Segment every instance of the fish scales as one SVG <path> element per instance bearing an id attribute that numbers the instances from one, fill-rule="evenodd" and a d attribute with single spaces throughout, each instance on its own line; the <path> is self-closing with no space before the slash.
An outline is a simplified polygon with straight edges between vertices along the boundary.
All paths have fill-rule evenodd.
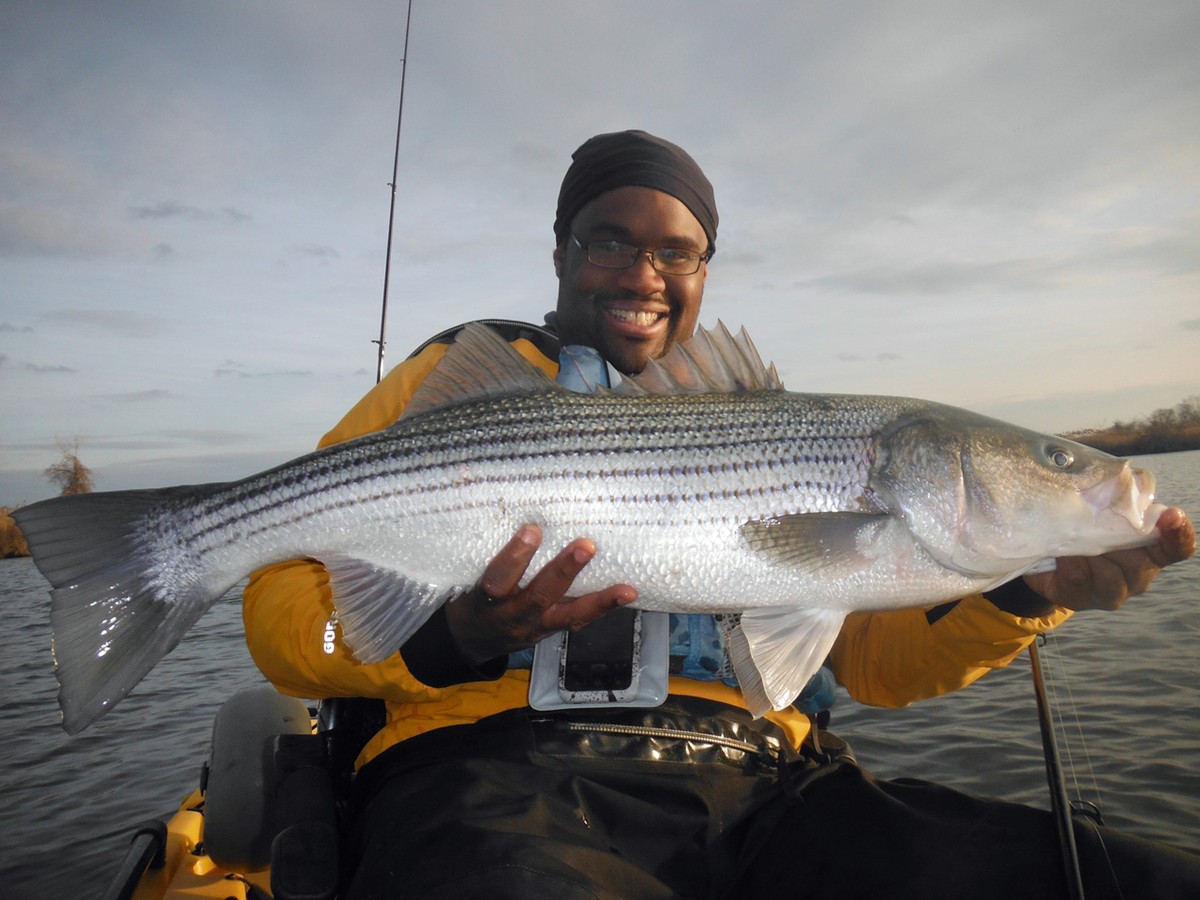
<path id="1" fill-rule="evenodd" d="M 790 497 L 807 488 L 806 501 L 763 508 L 763 513 L 846 510 L 862 490 L 871 459 L 870 437 L 823 423 L 824 433 L 811 440 L 794 437 L 812 420 L 804 406 L 786 395 L 774 394 L 739 403 L 730 395 L 694 395 L 680 414 L 660 398 L 579 398 L 556 395 L 483 403 L 429 416 L 409 433 L 373 435 L 351 447 L 240 482 L 198 504 L 193 538 L 210 550 L 240 543 L 282 526 L 307 522 L 317 527 L 320 518 L 350 508 L 389 507 L 396 516 L 458 511 L 491 501 L 447 503 L 432 498 L 461 493 L 468 485 L 487 486 L 516 479 L 533 487 L 579 478 L 627 487 L 617 495 L 636 503 L 768 493 Z M 764 468 L 778 472 L 768 485 L 746 484 L 747 473 L 764 482 Z M 664 485 L 676 490 L 628 490 L 637 485 Z M 486 435 L 480 442 L 463 440 L 464 433 Z M 596 495 L 594 503 L 613 503 L 617 497 Z M 549 503 L 565 500 L 550 493 L 537 499 Z M 205 537 L 219 534 L 225 539 L 209 545 Z M 750 418 L 767 426 L 744 424 Z"/>
<path id="2" fill-rule="evenodd" d="M 701 350 L 674 351 L 617 391 L 585 396 L 563 391 L 487 328 L 468 326 L 412 398 L 406 415 L 392 428 L 324 449 L 235 483 L 76 496 L 32 505 L 14 512 L 40 569 L 50 582 L 57 672 L 66 729 L 75 732 L 112 708 L 222 593 L 254 569 L 283 560 L 312 556 L 325 564 L 344 639 L 363 663 L 390 656 L 438 605 L 475 582 L 487 563 L 523 522 L 538 523 L 544 536 L 530 573 L 577 536 L 594 538 L 598 552 L 572 585 L 578 594 L 626 581 L 638 587 L 640 607 L 667 611 L 741 613 L 729 647 L 748 707 L 755 713 L 788 705 L 821 663 L 847 611 L 931 605 L 1004 582 L 1057 555 L 1092 554 L 1154 540 L 1153 477 L 1099 451 L 923 400 L 787 393 L 742 335 L 708 331 Z"/>
<path id="3" fill-rule="evenodd" d="M 178 593 L 187 584 L 272 561 L 327 552 L 351 553 L 375 565 L 398 566 L 420 582 L 463 584 L 461 572 L 477 572 L 500 543 L 524 521 L 535 521 L 545 529 L 547 549 L 584 532 L 598 540 L 602 553 L 579 583 L 580 590 L 596 589 L 653 559 L 670 559 L 645 580 L 648 604 L 671 605 L 708 587 L 706 608 L 730 611 L 732 591 L 751 574 L 737 544 L 740 523 L 763 516 L 860 508 L 871 453 L 861 428 L 840 429 L 825 420 L 815 441 L 796 437 L 812 418 L 803 399 L 774 392 L 738 405 L 728 394 L 687 397 L 677 413 L 660 398 L 587 398 L 558 394 L 488 401 L 422 417 L 411 430 L 379 434 L 234 486 L 207 500 L 184 534 L 164 534 L 155 581 L 160 593 Z M 781 602 L 783 582 L 764 585 L 763 603 Z M 704 554 L 704 563 L 689 570 L 682 562 L 687 552 Z M 353 548 L 338 541 L 351 528 L 357 535 Z"/>

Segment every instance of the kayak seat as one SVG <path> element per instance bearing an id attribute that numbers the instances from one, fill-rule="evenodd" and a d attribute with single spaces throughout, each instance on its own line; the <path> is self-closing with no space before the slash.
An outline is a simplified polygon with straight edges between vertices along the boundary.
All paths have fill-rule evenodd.
<path id="1" fill-rule="evenodd" d="M 226 700 L 215 717 L 209 755 L 202 777 L 204 797 L 204 847 L 209 856 L 223 868 L 254 871 L 270 864 L 271 844 L 278 830 L 276 803 L 282 772 L 277 770 L 275 759 L 275 740 L 279 735 L 308 736 L 312 733 L 311 716 L 303 700 L 283 696 L 269 686 L 242 690 Z"/>
<path id="2" fill-rule="evenodd" d="M 348 797 L 357 754 L 384 723 L 383 701 L 354 698 L 325 699 L 318 705 L 316 734 L 311 713 L 304 701 L 282 695 L 269 685 L 240 691 L 226 700 L 215 717 L 209 755 L 200 780 L 204 796 L 203 850 L 221 867 L 233 871 L 258 871 L 270 866 L 271 895 L 278 900 L 294 897 L 335 897 L 338 873 L 338 816 Z"/>

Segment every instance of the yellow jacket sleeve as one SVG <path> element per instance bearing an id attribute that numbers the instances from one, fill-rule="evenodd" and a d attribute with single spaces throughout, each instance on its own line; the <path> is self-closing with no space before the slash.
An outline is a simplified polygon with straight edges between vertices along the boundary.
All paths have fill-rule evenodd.
<path id="1" fill-rule="evenodd" d="M 990 671 L 1007 665 L 1040 634 L 1058 625 L 1071 614 L 1063 609 L 1043 618 L 1022 618 L 1005 612 L 978 594 L 961 599 L 951 610 L 931 624 L 923 608 L 874 613 L 858 613 L 848 616 L 830 655 L 830 663 L 836 677 L 854 699 L 866 704 L 895 707 L 962 688 Z"/>

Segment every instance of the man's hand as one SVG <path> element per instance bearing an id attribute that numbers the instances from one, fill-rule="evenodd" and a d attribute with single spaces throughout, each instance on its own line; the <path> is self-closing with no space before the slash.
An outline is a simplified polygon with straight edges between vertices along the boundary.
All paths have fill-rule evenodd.
<path id="1" fill-rule="evenodd" d="M 1025 581 L 1032 590 L 1056 605 L 1076 610 L 1091 609 L 1118 610 L 1129 597 L 1145 592 L 1163 567 L 1189 558 L 1195 553 L 1197 541 L 1195 528 L 1181 508 L 1169 508 L 1161 514 L 1157 524 L 1160 534 L 1159 542 L 1145 547 L 1111 552 L 1098 557 L 1067 557 L 1058 559 L 1056 570 L 1025 576 Z"/>
<path id="2" fill-rule="evenodd" d="M 578 629 L 618 607 L 637 600 L 637 589 L 624 583 L 575 598 L 565 598 L 572 582 L 596 553 L 595 544 L 587 539 L 575 540 L 569 544 L 521 589 L 520 583 L 542 540 L 541 530 L 536 525 L 525 525 L 488 565 L 476 587 L 448 604 L 446 610 L 448 626 L 465 660 L 474 665 L 505 654 L 530 647 L 551 634 L 568 628 Z"/>

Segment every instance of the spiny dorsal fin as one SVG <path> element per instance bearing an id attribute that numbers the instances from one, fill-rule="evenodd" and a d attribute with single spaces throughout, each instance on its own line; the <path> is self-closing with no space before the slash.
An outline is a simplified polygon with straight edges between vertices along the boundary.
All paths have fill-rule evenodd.
<path id="1" fill-rule="evenodd" d="M 765 365 L 744 328 L 734 337 L 722 322 L 718 321 L 716 328 L 710 330 L 701 327 L 689 341 L 677 344 L 661 359 L 651 360 L 641 374 L 624 378 L 616 390 L 627 395 L 698 393 L 729 393 L 762 390 L 783 390 L 783 385 L 773 364 L 769 367 Z"/>
<path id="2" fill-rule="evenodd" d="M 400 418 L 487 396 L 527 393 L 541 393 L 561 389 L 542 371 L 522 356 L 506 341 L 489 327 L 474 322 L 466 325 L 458 334 L 454 342 L 414 393 Z"/>

